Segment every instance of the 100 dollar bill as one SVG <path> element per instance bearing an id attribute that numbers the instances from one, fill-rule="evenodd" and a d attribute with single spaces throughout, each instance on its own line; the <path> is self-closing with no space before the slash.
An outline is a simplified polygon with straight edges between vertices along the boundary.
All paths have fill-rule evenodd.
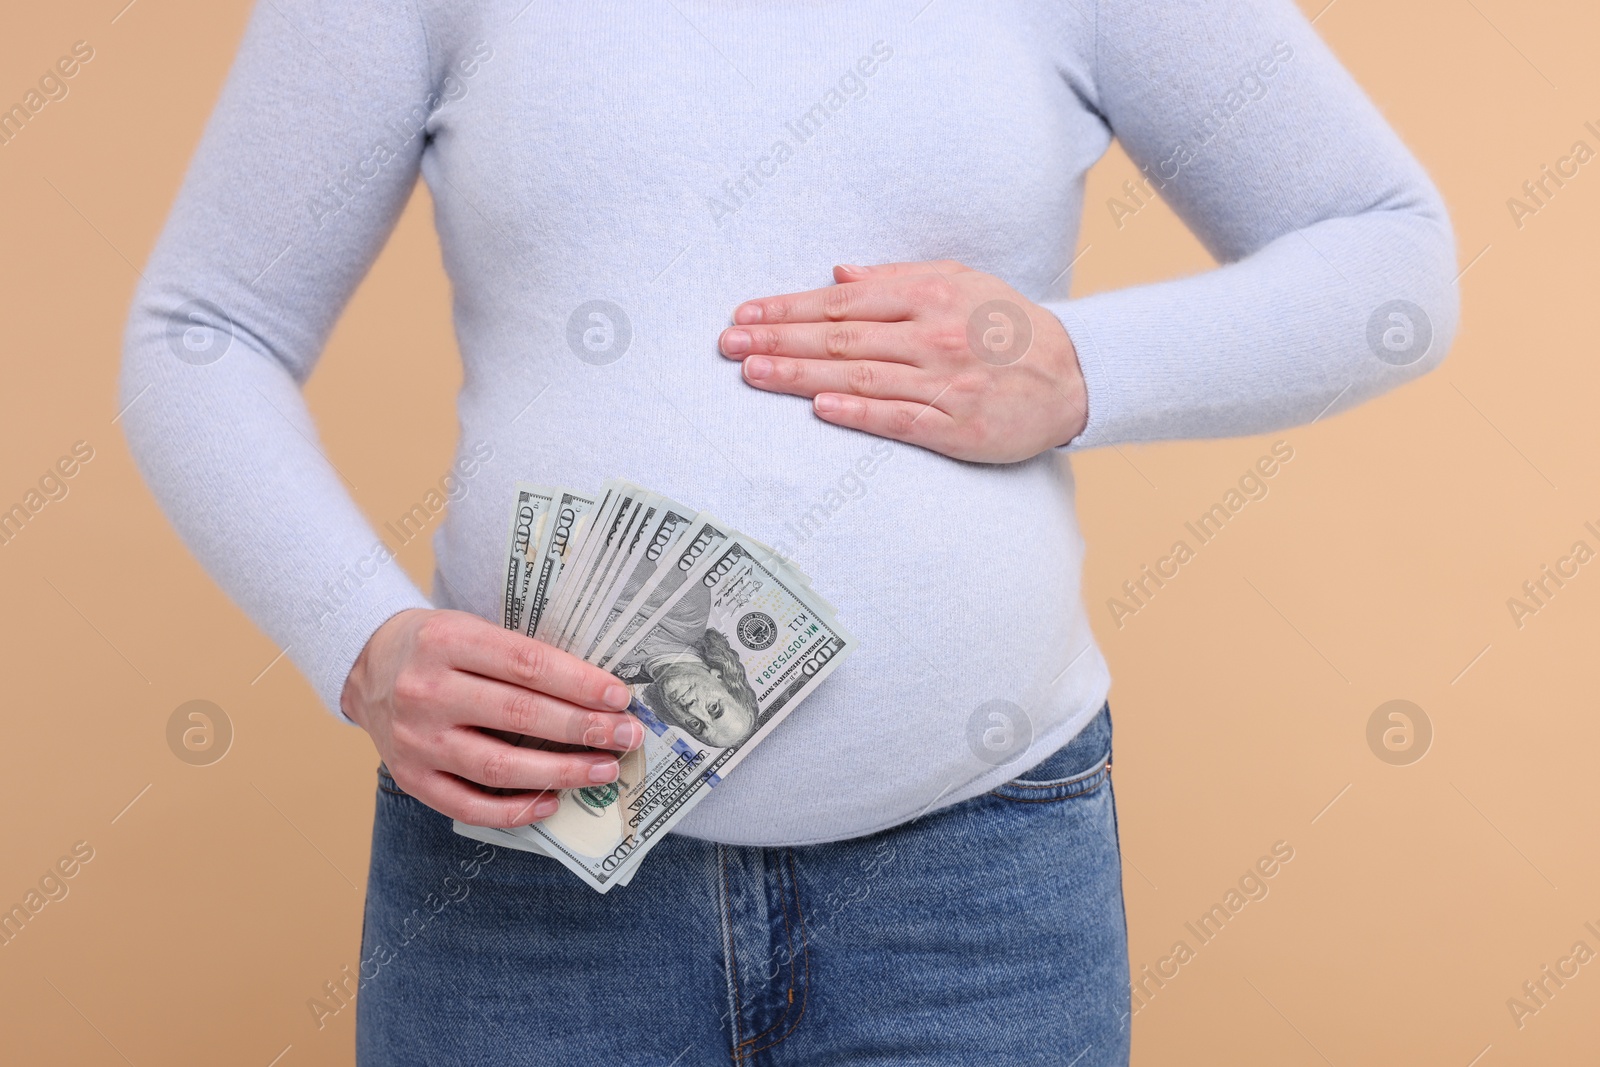
<path id="1" fill-rule="evenodd" d="M 518 630 L 525 615 L 525 606 L 537 560 L 535 554 L 557 491 L 519 482 L 516 486 L 517 500 L 513 510 L 507 553 L 507 570 L 503 611 L 503 627 Z"/>
<path id="2" fill-rule="evenodd" d="M 709 539 L 674 591 L 610 657 L 609 669 L 633 689 L 630 711 L 646 725 L 645 746 L 621 757 L 617 782 L 563 792 L 557 813 L 544 821 L 506 832 L 534 842 L 602 893 L 622 881 L 650 849 L 857 646 L 810 590 L 790 576 L 762 547 L 736 535 Z M 703 515 L 697 532 L 720 531 Z"/>
<path id="3" fill-rule="evenodd" d="M 538 628 L 561 573 L 577 525 L 595 504 L 593 498 L 568 490 L 560 490 L 554 494 L 549 517 L 544 524 L 534 556 L 536 562 L 523 610 L 520 628 L 529 636 Z"/>

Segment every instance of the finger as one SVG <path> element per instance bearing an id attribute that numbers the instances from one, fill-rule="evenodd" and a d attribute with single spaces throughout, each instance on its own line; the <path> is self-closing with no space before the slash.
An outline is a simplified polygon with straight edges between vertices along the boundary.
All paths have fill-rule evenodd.
<path id="1" fill-rule="evenodd" d="M 732 359 L 754 354 L 813 359 L 869 359 L 917 364 L 924 345 L 913 327 L 907 324 L 850 321 L 837 323 L 802 323 L 768 326 L 730 327 L 719 338 L 719 350 Z"/>
<path id="2" fill-rule="evenodd" d="M 556 812 L 560 798 L 552 792 L 536 792 L 502 796 L 490 794 L 443 771 L 429 771 L 421 781 L 403 786 L 408 793 L 442 814 L 472 825 L 506 828 L 525 825 L 547 818 Z"/>
<path id="3" fill-rule="evenodd" d="M 756 299 L 740 305 L 734 312 L 734 325 L 775 324 L 801 322 L 837 322 L 849 320 L 891 322 L 913 319 L 918 312 L 945 305 L 954 297 L 954 290 L 948 278 L 937 273 L 881 278 L 869 278 L 804 292 Z"/>
<path id="4" fill-rule="evenodd" d="M 813 409 L 819 417 L 831 423 L 942 452 L 955 426 L 955 419 L 931 404 L 895 400 L 873 399 L 835 393 L 821 393 L 813 400 Z"/>
<path id="5" fill-rule="evenodd" d="M 559 752 L 516 746 L 468 727 L 449 730 L 430 754 L 435 766 L 468 782 L 495 789 L 532 790 L 555 790 L 579 788 L 615 781 L 618 773 L 617 759 L 607 754 L 595 752 Z"/>
<path id="6" fill-rule="evenodd" d="M 447 662 L 456 668 L 540 692 L 596 710 L 620 711 L 630 703 L 630 692 L 616 677 L 568 653 L 464 613 L 451 613 L 448 626 L 431 639 L 442 651 Z"/>
<path id="7" fill-rule="evenodd" d="M 442 687 L 439 697 L 451 721 L 574 745 L 628 751 L 644 743 L 644 727 L 630 714 L 595 711 L 519 686 L 453 670 Z"/>
<path id="8" fill-rule="evenodd" d="M 838 265 L 833 268 L 835 280 L 840 282 L 860 280 L 869 276 L 874 278 L 933 273 L 948 275 L 967 272 L 971 269 L 956 260 L 941 260 L 901 262 L 872 265 Z"/>
<path id="9" fill-rule="evenodd" d="M 771 391 L 810 397 L 822 393 L 846 393 L 861 397 L 931 402 L 945 387 L 944 383 L 922 370 L 902 364 L 857 360 L 843 362 L 751 356 L 742 363 L 745 380 L 755 387 Z"/>

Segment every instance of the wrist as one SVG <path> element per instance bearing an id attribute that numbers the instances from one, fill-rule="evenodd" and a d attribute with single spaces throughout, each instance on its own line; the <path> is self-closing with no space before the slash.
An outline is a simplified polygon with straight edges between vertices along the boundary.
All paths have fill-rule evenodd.
<path id="1" fill-rule="evenodd" d="M 363 687 L 361 676 L 367 672 L 364 663 L 368 651 L 364 647 L 348 675 L 340 694 L 339 709 L 345 718 L 359 727 L 366 729 L 365 715 L 363 703 L 357 695 Z"/>
<path id="2" fill-rule="evenodd" d="M 389 644 L 396 633 L 407 625 L 408 617 L 429 609 L 413 608 L 401 611 L 389 617 L 370 635 L 353 663 L 342 688 L 339 703 L 342 714 L 352 722 L 364 729 L 368 728 L 366 694 L 373 690 L 372 679 L 383 650 Z"/>
<path id="3" fill-rule="evenodd" d="M 1084 431 L 1088 420 L 1087 389 L 1076 347 L 1061 321 L 1047 309 L 1040 308 L 1042 324 L 1039 334 L 1048 374 L 1053 388 L 1046 402 L 1051 403 L 1054 416 L 1050 421 L 1051 431 L 1047 437 L 1047 449 L 1067 446 Z"/>

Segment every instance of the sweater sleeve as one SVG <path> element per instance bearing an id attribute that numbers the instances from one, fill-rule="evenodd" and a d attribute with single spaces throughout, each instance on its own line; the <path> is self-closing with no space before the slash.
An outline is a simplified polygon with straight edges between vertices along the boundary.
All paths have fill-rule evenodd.
<path id="1" fill-rule="evenodd" d="M 125 331 L 120 393 L 121 422 L 139 468 L 170 520 L 201 564 L 304 673 L 334 715 L 348 671 L 373 630 L 398 611 L 429 604 L 370 527 L 325 454 L 300 391 L 342 309 L 389 236 L 416 182 L 429 117 L 436 106 L 426 31 L 408 0 L 261 0 L 252 12 L 239 52 L 134 298 Z"/>
<path id="2" fill-rule="evenodd" d="M 1454 235 L 1442 200 L 1422 167 L 1290 0 L 1099 0 L 1086 66 L 1092 71 L 1094 103 L 1141 173 L 1110 205 L 1122 224 L 1154 195 L 1167 202 L 1221 265 L 1196 276 L 1043 304 L 1062 321 L 1077 349 L 1087 388 L 1088 424 L 1067 450 L 1127 442 L 1255 434 L 1297 424 L 1349 407 L 1418 376 L 1440 362 L 1453 337 L 1459 316 Z"/>

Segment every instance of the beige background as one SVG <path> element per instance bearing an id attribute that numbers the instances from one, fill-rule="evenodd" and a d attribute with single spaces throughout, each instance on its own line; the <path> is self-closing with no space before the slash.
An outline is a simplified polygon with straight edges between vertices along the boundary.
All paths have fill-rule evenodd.
<path id="1" fill-rule="evenodd" d="M 1135 1017 L 1135 1063 L 1542 1065 L 1593 1062 L 1600 1031 L 1600 962 L 1588 965 L 1519 1030 L 1506 1002 L 1581 939 L 1600 952 L 1600 866 L 1595 863 L 1599 562 L 1589 564 L 1519 630 L 1506 601 L 1580 538 L 1600 550 L 1600 472 L 1593 461 L 1595 242 L 1600 214 L 1600 160 L 1518 229 L 1505 201 L 1600 124 L 1599 17 L 1590 3 L 1500 0 L 1336 0 L 1316 24 L 1434 174 L 1453 211 L 1462 255 L 1465 323 L 1450 359 L 1426 380 L 1352 413 L 1266 438 L 1100 451 L 1077 460 L 1089 549 L 1088 600 L 1116 676 L 1117 773 L 1133 966 L 1153 965 L 1274 841 L 1290 842 L 1295 859 Z M 7 361 L 0 403 L 0 507 L 10 507 L 80 439 L 96 456 L 0 555 L 0 668 L 7 714 L 0 749 L 0 906 L 9 907 L 80 840 L 95 856 L 0 955 L 0 1008 L 9 1063 L 334 1065 L 352 1060 L 353 1010 L 316 1029 L 305 1002 L 356 958 L 376 759 L 363 733 L 334 725 L 289 666 L 187 556 L 138 479 L 115 424 L 114 372 L 127 303 L 244 26 L 245 0 L 100 0 L 8 6 L 0 35 L 0 101 L 8 106 L 79 39 L 97 56 L 0 156 L 0 332 Z M 391 243 L 353 302 L 309 391 L 330 454 L 375 522 L 402 513 L 438 480 L 450 456 L 456 371 L 448 303 L 425 190 L 419 190 Z M 1105 201 L 1135 168 L 1115 149 L 1094 172 L 1077 283 L 1080 294 L 1205 268 L 1207 256 L 1160 203 L 1114 227 Z M 1104 604 L 1280 437 L 1295 449 L 1271 487 L 1119 630 Z M 165 742 L 169 714 L 196 697 L 222 705 L 237 731 L 230 753 L 211 767 L 180 763 Z M 1436 731 L 1427 757 L 1407 767 L 1382 763 L 1366 743 L 1366 721 L 1381 702 L 1416 701 Z M 376 352 L 417 352 L 404 377 L 381 375 Z M 401 552 L 419 580 L 432 570 L 426 537 Z"/>

